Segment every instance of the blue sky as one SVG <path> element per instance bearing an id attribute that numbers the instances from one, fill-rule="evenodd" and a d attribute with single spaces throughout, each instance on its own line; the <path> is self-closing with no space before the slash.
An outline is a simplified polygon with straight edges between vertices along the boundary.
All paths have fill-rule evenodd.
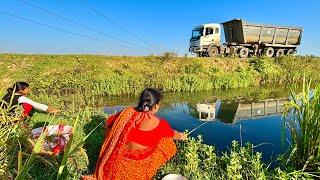
<path id="1" fill-rule="evenodd" d="M 192 28 L 200 24 L 209 23 L 221 23 L 236 18 L 243 18 L 246 22 L 304 27 L 301 45 L 298 49 L 298 54 L 305 55 L 315 55 L 320 56 L 320 38 L 319 34 L 320 24 L 320 0 L 303 1 L 295 0 L 264 0 L 260 1 L 248 0 L 238 1 L 234 0 L 224 1 L 166 0 L 82 0 L 88 5 L 104 15 L 104 17 L 83 4 L 81 0 L 22 0 L 82 25 L 80 26 L 43 11 L 18 0 L 0 0 L 0 43 L 0 53 L 30 53 L 53 54 L 95 54 L 118 55 L 139 55 L 159 54 L 165 51 L 177 51 L 180 55 L 188 53 L 189 40 Z M 64 30 L 63 31 L 47 27 L 4 14 L 2 12 Z M 105 17 L 120 25 L 123 29 L 109 21 Z M 107 36 L 111 36 L 122 40 L 113 39 Z M 81 35 L 81 36 L 71 34 L 66 31 Z M 82 26 L 90 27 L 93 31 Z M 148 48 L 149 44 L 153 46 Z"/>

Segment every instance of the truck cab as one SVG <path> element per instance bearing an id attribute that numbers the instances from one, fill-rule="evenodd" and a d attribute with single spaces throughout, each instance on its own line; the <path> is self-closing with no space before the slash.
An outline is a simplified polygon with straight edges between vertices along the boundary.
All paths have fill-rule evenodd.
<path id="1" fill-rule="evenodd" d="M 193 53 L 200 57 L 208 55 L 206 54 L 209 46 L 220 46 L 221 29 L 220 24 L 217 24 L 212 23 L 208 24 L 203 24 L 194 28 L 192 31 L 192 35 L 190 41 L 189 48 L 189 52 Z"/>

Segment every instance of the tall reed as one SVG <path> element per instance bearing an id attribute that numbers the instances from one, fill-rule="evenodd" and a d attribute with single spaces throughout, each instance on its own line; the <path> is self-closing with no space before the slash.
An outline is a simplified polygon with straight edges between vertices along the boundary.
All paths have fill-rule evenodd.
<path id="1" fill-rule="evenodd" d="M 291 141 L 290 156 L 289 154 L 287 162 L 292 164 L 292 165 L 296 170 L 309 171 L 319 171 L 320 159 L 320 84 L 316 89 L 312 91 L 310 87 L 311 82 L 306 82 L 304 81 L 303 85 L 302 92 L 295 94 L 291 92 L 292 96 L 292 100 L 286 105 L 284 114 L 285 116 L 285 126 L 288 130 L 291 136 Z"/>
<path id="2" fill-rule="evenodd" d="M 79 142 L 75 145 L 73 145 L 75 143 L 74 141 L 74 137 L 77 131 L 77 127 L 80 115 L 78 114 L 74 123 L 71 136 L 70 135 L 70 139 L 64 151 L 64 154 L 59 167 L 56 179 L 58 180 L 60 179 L 68 159 L 72 157 L 79 149 L 85 142 L 88 137 L 102 124 L 102 122 L 99 124 L 93 129 L 83 138 L 82 138 L 80 142 Z M 71 148 L 72 144 L 73 146 L 72 150 Z"/>
<path id="3" fill-rule="evenodd" d="M 32 152 L 28 158 L 25 162 L 23 166 L 22 163 L 22 149 L 20 145 L 20 143 L 18 140 L 20 149 L 18 153 L 18 174 L 15 180 L 22 180 L 26 179 L 26 176 L 28 172 L 32 166 L 33 163 L 38 153 L 43 149 L 43 145 L 47 132 L 45 131 L 43 131 L 40 136 L 35 145 Z M 20 166 L 20 170 L 19 168 Z M 50 126 L 50 123 L 49 124 Z"/>

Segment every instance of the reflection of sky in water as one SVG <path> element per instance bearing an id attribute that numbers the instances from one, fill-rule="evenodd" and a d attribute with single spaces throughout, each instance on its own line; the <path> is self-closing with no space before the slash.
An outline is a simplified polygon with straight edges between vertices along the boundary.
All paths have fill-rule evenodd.
<path id="1" fill-rule="evenodd" d="M 263 160 L 266 162 L 270 162 L 270 157 L 275 158 L 276 154 L 282 153 L 281 126 L 284 124 L 279 115 L 269 116 L 260 116 L 257 118 L 247 118 L 244 120 L 237 120 L 230 123 L 230 117 L 234 117 L 233 110 L 229 111 L 228 108 L 234 109 L 235 105 L 233 104 L 222 105 L 222 101 L 216 101 L 216 112 L 215 110 L 216 117 L 224 118 L 227 115 L 229 119 L 228 123 L 223 122 L 218 119 L 208 123 L 193 132 L 190 136 L 195 137 L 202 135 L 204 143 L 211 145 L 215 145 L 216 149 L 220 152 L 224 152 L 232 144 L 232 140 L 237 140 L 240 144 L 240 124 L 241 126 L 241 133 L 243 145 L 248 141 L 254 145 L 258 145 L 262 143 L 265 143 L 254 149 L 263 153 Z M 163 106 L 157 114 L 158 116 L 167 120 L 173 128 L 179 131 L 183 131 L 187 129 L 190 131 L 205 122 L 198 119 L 198 113 L 195 108 L 197 104 L 181 103 L 172 103 L 169 108 Z M 106 108 L 104 112 L 108 114 L 113 114 L 122 110 L 126 107 L 123 106 L 121 107 Z M 225 107 L 224 112 L 219 114 L 219 108 Z"/>

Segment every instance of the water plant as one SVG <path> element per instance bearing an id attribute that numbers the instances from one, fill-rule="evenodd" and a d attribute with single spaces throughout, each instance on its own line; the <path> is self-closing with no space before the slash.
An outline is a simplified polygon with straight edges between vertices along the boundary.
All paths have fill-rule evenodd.
<path id="1" fill-rule="evenodd" d="M 320 88 L 319 84 L 313 91 L 310 87 L 312 82 L 308 81 L 309 82 L 304 81 L 303 83 L 302 92 L 296 94 L 291 91 L 292 100 L 286 105 L 285 114 L 286 119 L 285 126 L 288 130 L 291 136 L 291 145 L 287 161 L 289 163 L 297 170 L 316 172 L 320 172 Z"/>

